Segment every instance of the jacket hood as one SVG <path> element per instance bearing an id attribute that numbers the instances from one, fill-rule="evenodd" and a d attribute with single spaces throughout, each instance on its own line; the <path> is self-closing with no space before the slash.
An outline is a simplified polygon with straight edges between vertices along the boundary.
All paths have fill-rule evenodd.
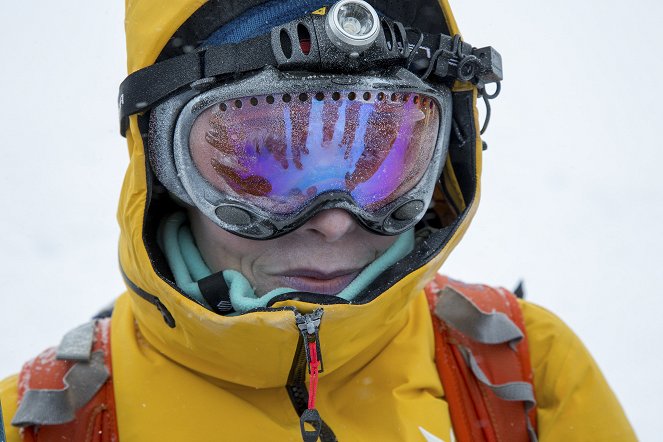
<path id="1" fill-rule="evenodd" d="M 233 382 L 263 387 L 283 381 L 257 371 L 250 379 L 231 379 L 233 371 L 242 366 L 244 356 L 228 360 L 229 352 L 241 356 L 248 347 L 290 366 L 292 356 L 279 355 L 278 341 L 296 343 L 298 332 L 293 320 L 293 309 L 308 313 L 315 308 L 319 298 L 282 299 L 266 309 L 232 317 L 221 316 L 204 308 L 183 294 L 176 286 L 156 242 L 155 220 L 163 216 L 167 209 L 155 201 L 168 199 L 157 194 L 153 185 L 154 178 L 145 154 L 145 117 L 133 115 L 126 135 L 130 161 L 125 177 L 118 210 L 118 219 L 121 230 L 119 253 L 121 269 L 129 290 L 132 310 L 142 335 L 160 351 L 176 361 L 208 375 Z M 465 232 L 476 210 L 479 198 L 482 144 L 479 135 L 476 107 L 477 89 L 470 84 L 456 83 L 453 87 L 455 128 L 452 132 L 449 153 L 439 187 L 436 192 L 428 234 L 420 238 L 412 253 L 388 269 L 363 291 L 353 304 L 325 305 L 325 317 L 321 330 L 322 339 L 333 330 L 349 341 L 359 341 L 355 351 L 369 347 L 374 338 L 361 338 L 366 330 L 373 330 L 369 335 L 389 324 L 402 324 L 407 316 L 408 306 L 422 291 L 423 286 L 430 281 Z M 173 35 L 181 35 L 190 25 L 189 18 L 198 17 L 196 30 L 187 32 L 201 41 L 221 24 L 262 1 L 258 0 L 226 1 L 181 0 L 174 2 L 151 0 L 126 0 L 127 65 L 129 73 L 150 65 L 173 52 Z M 407 24 L 454 35 L 458 30 L 446 0 L 420 0 L 416 2 L 369 1 L 380 11 Z M 348 354 L 328 363 L 330 369 L 341 365 L 353 355 Z M 220 358 L 218 339 L 224 336 L 224 357 Z M 225 347 L 227 342 L 235 342 L 236 350 Z M 218 21 L 212 26 L 205 17 L 213 17 Z M 363 317 L 362 321 L 348 322 Z"/>

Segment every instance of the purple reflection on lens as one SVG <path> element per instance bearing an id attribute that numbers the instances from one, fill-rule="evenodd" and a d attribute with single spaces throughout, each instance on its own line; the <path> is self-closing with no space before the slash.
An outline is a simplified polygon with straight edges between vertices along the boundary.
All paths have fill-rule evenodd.
<path id="1" fill-rule="evenodd" d="M 439 110 L 429 98 L 398 96 L 396 100 L 369 98 L 381 96 L 377 91 L 353 91 L 355 99 L 348 99 L 349 92 L 341 92 L 339 97 L 329 92 L 306 94 L 306 100 L 297 99 L 286 102 L 279 95 L 271 102 L 264 96 L 241 98 L 239 102 L 251 102 L 251 106 L 236 106 L 232 100 L 207 109 L 194 122 L 190 139 L 191 155 L 201 174 L 218 189 L 274 213 L 287 214 L 299 210 L 309 200 L 327 191 L 343 191 L 349 193 L 359 206 L 367 210 L 377 210 L 410 190 L 426 171 L 434 150 L 439 124 Z"/>

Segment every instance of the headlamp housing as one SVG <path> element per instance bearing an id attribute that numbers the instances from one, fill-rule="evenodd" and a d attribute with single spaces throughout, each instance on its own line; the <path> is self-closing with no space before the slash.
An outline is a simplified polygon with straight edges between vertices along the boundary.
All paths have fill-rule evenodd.
<path id="1" fill-rule="evenodd" d="M 356 75 L 394 67 L 402 67 L 418 75 L 422 80 L 449 85 L 458 80 L 481 86 L 502 80 L 501 56 L 491 47 L 477 49 L 462 41 L 459 36 L 434 35 L 407 28 L 399 22 L 378 17 L 371 6 L 360 0 L 343 0 L 332 7 L 327 16 L 313 14 L 273 28 L 269 34 L 238 43 L 202 48 L 197 51 L 168 59 L 132 73 L 121 83 L 118 99 L 121 135 L 126 133 L 129 116 L 147 111 L 174 94 L 193 87 L 225 80 L 270 66 L 283 71 L 304 71 Z M 349 29 L 358 23 L 359 32 L 354 34 L 343 28 L 344 24 Z"/>

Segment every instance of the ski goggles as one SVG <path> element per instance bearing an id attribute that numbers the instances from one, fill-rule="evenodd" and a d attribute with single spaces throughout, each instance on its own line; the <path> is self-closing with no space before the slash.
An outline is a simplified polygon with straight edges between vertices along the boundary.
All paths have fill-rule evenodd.
<path id="1" fill-rule="evenodd" d="M 231 84 L 216 85 L 203 91 L 192 90 L 172 98 L 155 108 L 152 114 L 149 142 L 150 159 L 156 175 L 168 190 L 183 201 L 196 207 L 223 229 L 240 236 L 253 239 L 270 239 L 292 231 L 322 210 L 339 207 L 352 214 L 362 226 L 378 234 L 396 235 L 414 226 L 425 214 L 446 155 L 451 117 L 451 94 L 445 87 L 428 84 L 403 68 L 377 76 L 320 75 L 283 73 L 273 68 L 266 68 L 259 73 Z"/>

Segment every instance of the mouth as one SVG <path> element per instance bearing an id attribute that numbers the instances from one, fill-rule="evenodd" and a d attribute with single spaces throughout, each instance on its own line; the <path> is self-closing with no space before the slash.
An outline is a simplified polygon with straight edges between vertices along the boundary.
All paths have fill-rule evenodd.
<path id="1" fill-rule="evenodd" d="M 338 270 L 331 272 L 326 272 L 314 269 L 293 269 L 282 273 L 279 277 L 284 287 L 288 287 L 298 291 L 331 295 L 335 295 L 342 291 L 360 273 L 361 269 L 352 269 Z"/>

